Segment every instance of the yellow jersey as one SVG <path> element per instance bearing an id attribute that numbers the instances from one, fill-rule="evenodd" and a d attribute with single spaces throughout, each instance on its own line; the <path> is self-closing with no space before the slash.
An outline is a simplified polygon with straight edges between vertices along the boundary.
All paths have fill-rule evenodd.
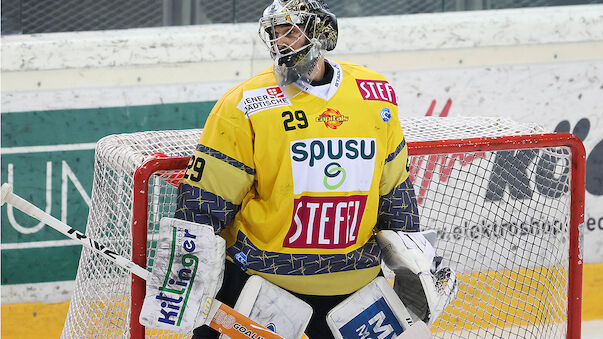
<path id="1" fill-rule="evenodd" d="M 271 68 L 234 87 L 217 102 L 209 116 L 198 144 L 179 187 L 176 217 L 210 225 L 227 241 L 227 257 L 249 274 L 257 274 L 289 291 L 314 295 L 337 295 L 351 293 L 373 280 L 380 271 L 381 255 L 374 236 L 374 229 L 418 230 L 418 215 L 414 192 L 408 173 L 407 148 L 398 118 L 398 104 L 393 88 L 382 75 L 361 66 L 343 62 L 326 60 L 332 68 L 332 82 L 319 86 L 308 86 L 292 97 L 278 86 Z"/>

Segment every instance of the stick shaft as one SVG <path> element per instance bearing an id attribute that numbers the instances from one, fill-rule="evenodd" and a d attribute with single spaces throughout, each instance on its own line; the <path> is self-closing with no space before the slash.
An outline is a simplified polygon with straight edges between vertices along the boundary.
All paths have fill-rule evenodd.
<path id="1" fill-rule="evenodd" d="M 211 320 L 208 326 L 219 332 L 231 338 L 253 338 L 276 339 L 283 339 L 282 337 L 245 316 L 228 306 L 217 300 L 214 300 L 209 313 Z"/>
<path id="2" fill-rule="evenodd" d="M 66 224 L 48 214 L 26 200 L 11 192 L 9 192 L 5 198 L 6 202 L 30 216 L 44 223 L 70 238 L 77 241 L 85 247 L 90 249 L 102 255 L 106 258 L 114 262 L 121 267 L 146 280 L 150 273 L 145 269 L 135 264 L 130 260 L 119 255 L 105 246 L 90 238 Z"/>

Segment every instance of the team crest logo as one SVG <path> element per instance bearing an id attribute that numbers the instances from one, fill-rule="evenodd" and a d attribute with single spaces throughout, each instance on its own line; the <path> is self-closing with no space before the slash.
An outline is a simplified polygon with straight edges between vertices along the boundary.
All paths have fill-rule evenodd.
<path id="1" fill-rule="evenodd" d="M 345 122 L 349 120 L 349 117 L 341 114 L 339 111 L 329 108 L 318 117 L 316 119 L 317 122 L 324 122 L 325 126 L 332 129 L 336 129 L 340 126 Z"/>

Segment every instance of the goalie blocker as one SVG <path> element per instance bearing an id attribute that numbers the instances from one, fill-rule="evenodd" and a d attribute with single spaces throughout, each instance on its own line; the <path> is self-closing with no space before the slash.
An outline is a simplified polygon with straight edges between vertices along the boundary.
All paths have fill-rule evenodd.
<path id="1" fill-rule="evenodd" d="M 159 235 L 156 254 L 150 278 L 147 280 L 146 293 L 140 317 L 140 323 L 148 327 L 163 329 L 177 332 L 186 333 L 201 325 L 209 323 L 208 317 L 213 300 L 221 284 L 223 276 L 225 253 L 225 240 L 215 234 L 211 226 L 199 224 L 172 218 L 163 218 L 160 222 Z"/>

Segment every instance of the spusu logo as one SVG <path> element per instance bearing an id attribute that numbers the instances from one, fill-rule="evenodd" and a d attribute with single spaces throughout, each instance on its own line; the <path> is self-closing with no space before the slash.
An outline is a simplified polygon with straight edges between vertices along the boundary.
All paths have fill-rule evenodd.
<path id="1" fill-rule="evenodd" d="M 369 191 L 374 173 L 376 154 L 376 141 L 372 138 L 319 138 L 291 141 L 291 153 L 292 173 L 294 185 L 294 194 L 300 194 L 304 192 L 336 192 Z"/>

